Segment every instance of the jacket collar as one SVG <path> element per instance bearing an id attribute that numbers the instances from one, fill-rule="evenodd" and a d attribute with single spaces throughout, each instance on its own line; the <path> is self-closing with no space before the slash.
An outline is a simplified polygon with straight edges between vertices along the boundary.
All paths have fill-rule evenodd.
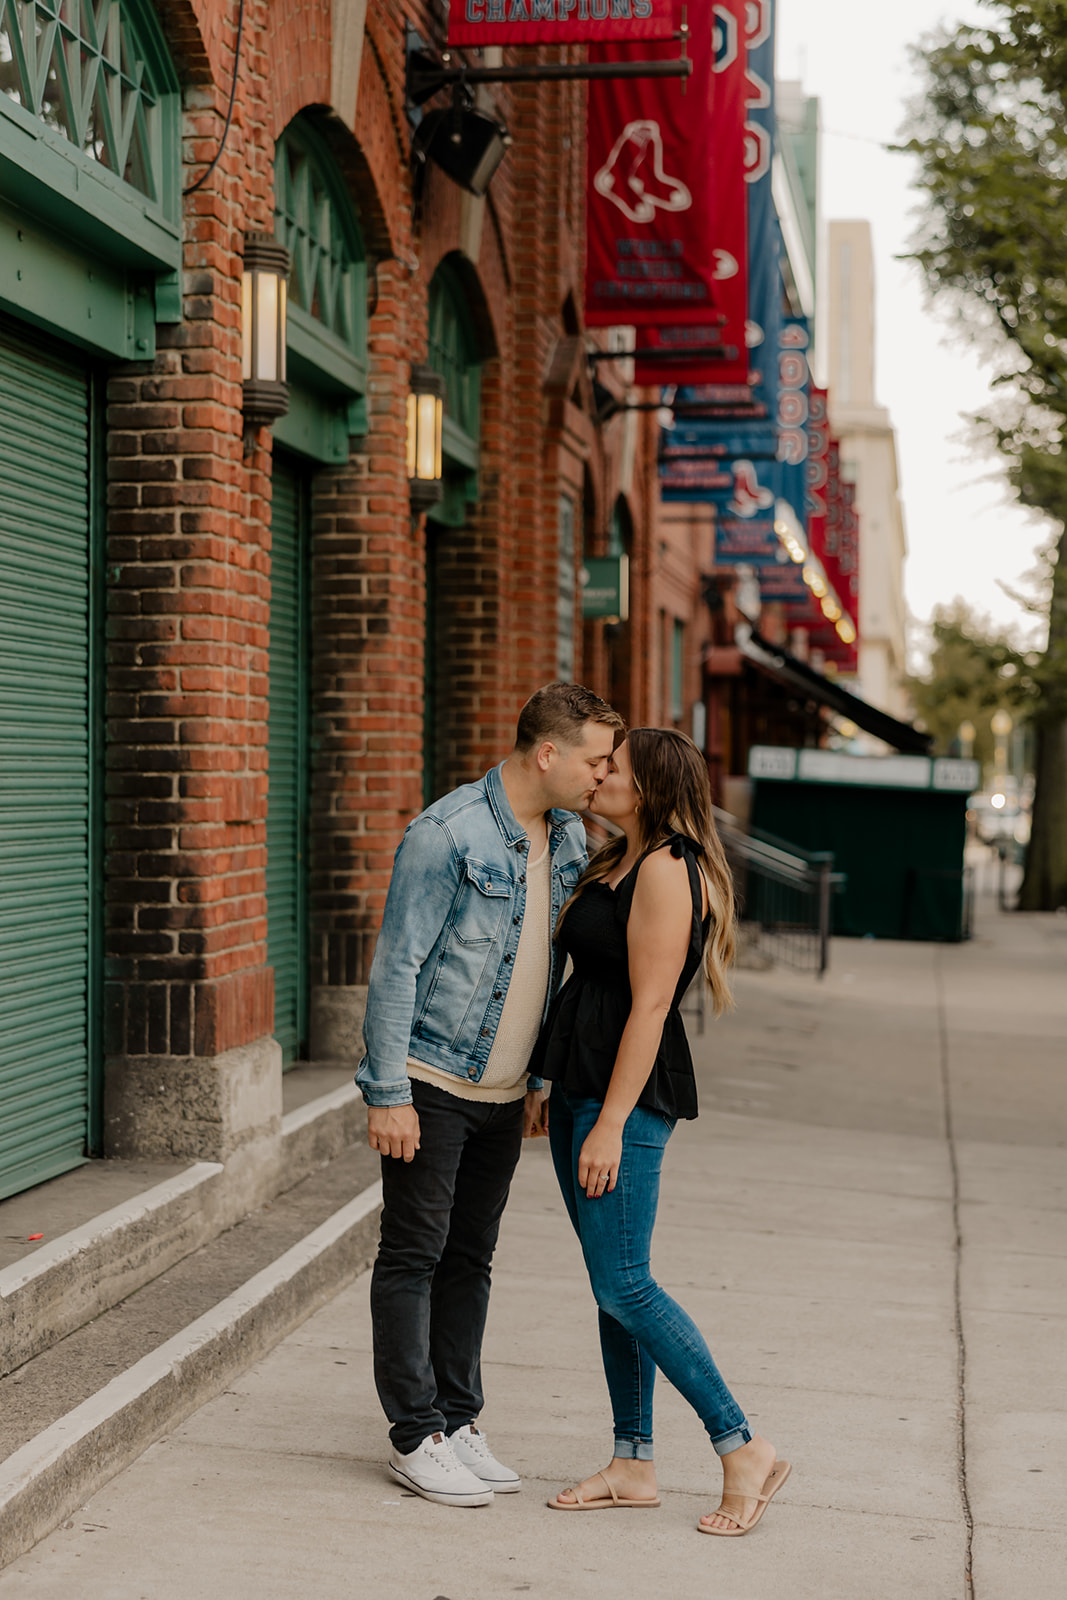
<path id="1" fill-rule="evenodd" d="M 525 831 L 518 823 L 511 808 L 503 782 L 502 762 L 487 773 L 484 780 L 487 797 L 499 829 L 507 844 L 512 847 L 527 837 Z M 558 839 L 568 823 L 579 821 L 578 814 L 554 807 L 547 814 L 550 824 L 550 832 Z M 555 840 L 550 837 L 550 844 L 554 845 Z"/>

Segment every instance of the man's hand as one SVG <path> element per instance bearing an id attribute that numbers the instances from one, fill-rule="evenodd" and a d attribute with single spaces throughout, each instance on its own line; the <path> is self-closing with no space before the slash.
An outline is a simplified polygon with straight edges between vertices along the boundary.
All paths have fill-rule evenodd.
<path id="1" fill-rule="evenodd" d="M 531 1138 L 546 1136 L 548 1132 L 549 1108 L 548 1094 L 543 1090 L 531 1090 L 525 1096 L 523 1124 L 523 1138 Z"/>
<path id="2" fill-rule="evenodd" d="M 412 1103 L 383 1107 L 368 1106 L 368 1141 L 371 1148 L 377 1150 L 383 1155 L 402 1159 L 409 1164 L 414 1158 L 415 1153 L 420 1147 L 420 1131 L 418 1115 Z"/>

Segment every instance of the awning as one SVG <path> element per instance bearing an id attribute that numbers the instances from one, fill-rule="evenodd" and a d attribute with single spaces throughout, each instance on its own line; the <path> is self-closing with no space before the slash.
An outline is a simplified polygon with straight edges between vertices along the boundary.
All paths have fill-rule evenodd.
<path id="1" fill-rule="evenodd" d="M 779 646 L 770 644 L 755 631 L 742 627 L 737 630 L 737 644 L 743 655 L 772 677 L 850 720 L 859 727 L 902 753 L 930 755 L 933 744 L 932 736 L 879 710 L 806 664 Z"/>

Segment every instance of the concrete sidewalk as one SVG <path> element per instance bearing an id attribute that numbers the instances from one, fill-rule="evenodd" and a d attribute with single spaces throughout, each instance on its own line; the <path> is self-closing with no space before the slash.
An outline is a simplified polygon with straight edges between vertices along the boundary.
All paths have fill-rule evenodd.
<path id="1" fill-rule="evenodd" d="M 738 1013 L 695 1042 L 703 1112 L 671 1140 L 655 1254 L 657 1274 L 699 1321 L 741 1405 L 794 1463 L 794 1475 L 753 1538 L 729 1543 L 698 1536 L 693 1525 L 717 1501 L 715 1459 L 690 1411 L 662 1379 L 657 1404 L 657 1452 L 664 1506 L 650 1515 L 563 1516 L 545 1509 L 545 1496 L 602 1464 L 610 1452 L 610 1426 L 590 1296 L 542 1143 L 526 1150 L 502 1235 L 486 1349 L 486 1428 L 501 1456 L 523 1472 L 525 1492 L 479 1511 L 446 1510 L 405 1495 L 383 1475 L 384 1431 L 371 1380 L 366 1275 L 99 1494 L 69 1524 L 0 1574 L 2 1599 L 165 1600 L 365 1597 L 369 1600 L 496 1600 L 520 1592 L 539 1600 L 587 1600 L 644 1594 L 751 1600 L 969 1600 L 967 1561 L 972 1560 L 976 1600 L 1063 1600 L 1067 1576 L 1067 918 L 998 917 L 989 911 L 969 946 L 839 942 L 824 982 L 778 970 L 737 975 Z"/>

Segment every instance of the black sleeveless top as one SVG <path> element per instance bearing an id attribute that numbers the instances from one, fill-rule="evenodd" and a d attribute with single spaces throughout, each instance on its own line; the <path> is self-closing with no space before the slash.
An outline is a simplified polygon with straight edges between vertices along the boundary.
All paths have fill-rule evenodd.
<path id="1" fill-rule="evenodd" d="M 558 938 L 562 949 L 572 958 L 574 971 L 553 1001 L 530 1062 L 529 1073 L 558 1083 L 569 1097 L 604 1100 L 632 1003 L 628 966 L 627 925 L 642 857 L 614 890 L 601 880 L 590 884 L 572 904 L 562 922 Z M 696 1088 L 692 1060 L 678 1004 L 701 964 L 710 918 L 702 918 L 702 888 L 695 844 L 682 834 L 668 840 L 672 855 L 686 860 L 693 906 L 689 946 L 652 1070 L 637 1104 L 673 1118 L 692 1119 L 697 1115 Z"/>

